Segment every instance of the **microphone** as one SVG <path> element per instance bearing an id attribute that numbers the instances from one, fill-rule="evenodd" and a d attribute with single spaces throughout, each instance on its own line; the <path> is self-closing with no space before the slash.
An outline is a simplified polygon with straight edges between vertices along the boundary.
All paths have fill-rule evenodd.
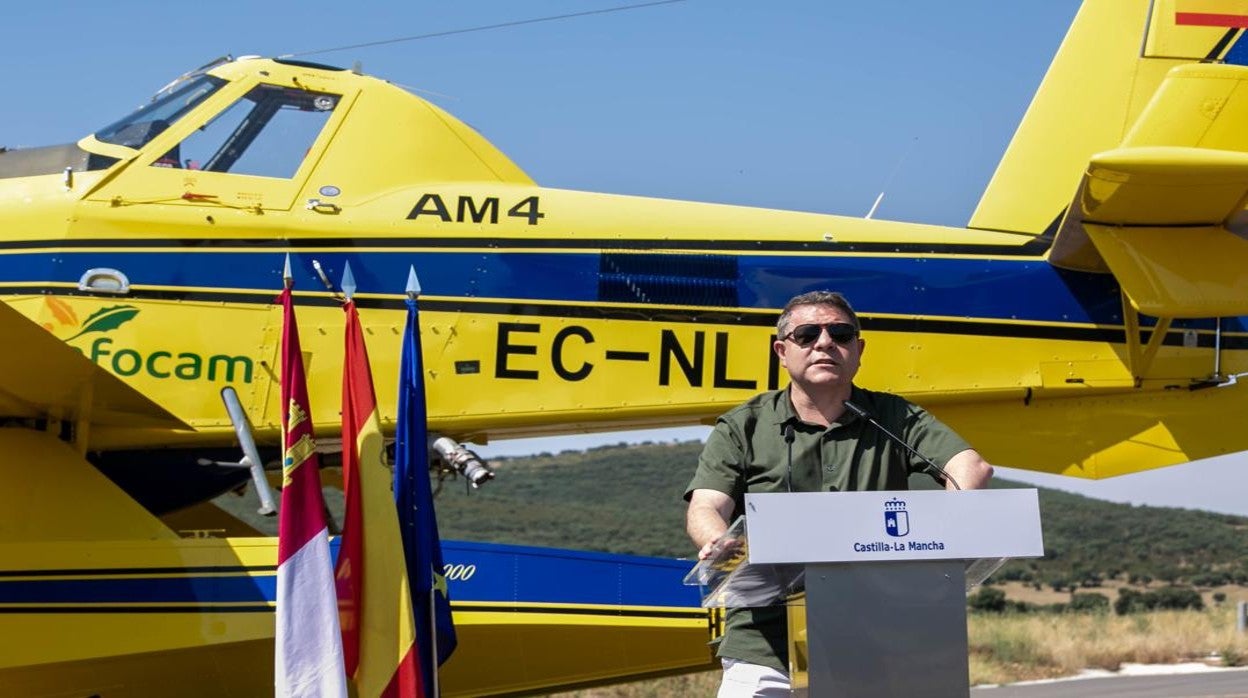
<path id="1" fill-rule="evenodd" d="M 786 487 L 788 492 L 792 492 L 793 445 L 795 437 L 795 432 L 792 422 L 785 424 L 783 437 L 787 445 Z"/>
<path id="2" fill-rule="evenodd" d="M 863 408 L 847 400 L 843 404 L 846 409 L 865 420 L 877 429 L 893 442 L 901 446 L 909 453 L 918 458 L 923 462 L 939 477 L 951 482 L 956 490 L 962 489 L 956 480 L 948 472 L 912 447 L 902 439 L 881 424 L 868 412 Z"/>

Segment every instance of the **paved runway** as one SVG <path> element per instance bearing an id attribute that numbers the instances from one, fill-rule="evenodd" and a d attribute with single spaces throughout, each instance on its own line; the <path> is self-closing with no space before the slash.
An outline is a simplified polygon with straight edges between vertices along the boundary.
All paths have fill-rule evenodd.
<path id="1" fill-rule="evenodd" d="M 1127 676 L 1066 680 L 1032 684 L 971 689 L 972 698 L 1072 698 L 1095 697 L 1166 698 L 1248 698 L 1248 668 L 1210 672 L 1140 676 Z"/>

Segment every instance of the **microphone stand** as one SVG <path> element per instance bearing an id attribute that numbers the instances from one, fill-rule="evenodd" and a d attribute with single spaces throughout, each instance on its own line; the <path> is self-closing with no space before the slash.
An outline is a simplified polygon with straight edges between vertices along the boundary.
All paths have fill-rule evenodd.
<path id="1" fill-rule="evenodd" d="M 898 436 L 878 422 L 867 410 L 847 400 L 844 403 L 845 408 L 866 421 L 877 429 L 893 442 L 901 446 L 910 454 L 919 459 L 940 478 L 952 483 L 956 490 L 962 490 L 958 482 L 944 469 L 919 452 Z"/>
<path id="2" fill-rule="evenodd" d="M 787 454 L 786 485 L 787 491 L 791 493 L 793 491 L 792 484 L 793 446 L 795 438 L 794 428 L 792 422 L 785 425 L 783 437 L 787 445 Z"/>

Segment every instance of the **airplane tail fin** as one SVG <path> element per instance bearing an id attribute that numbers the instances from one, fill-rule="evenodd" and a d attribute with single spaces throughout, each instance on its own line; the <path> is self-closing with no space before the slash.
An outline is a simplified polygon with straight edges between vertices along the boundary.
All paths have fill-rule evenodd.
<path id="1" fill-rule="evenodd" d="M 1075 197 L 1092 155 L 1120 147 L 1172 67 L 1200 61 L 1248 65 L 1248 0 L 1085 0 L 969 223 L 970 227 L 1041 234 L 1055 225 Z"/>

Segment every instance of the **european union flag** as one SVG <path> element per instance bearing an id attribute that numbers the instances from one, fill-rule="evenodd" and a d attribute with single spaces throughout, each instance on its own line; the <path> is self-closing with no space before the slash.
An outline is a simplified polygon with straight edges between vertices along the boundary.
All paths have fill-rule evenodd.
<path id="1" fill-rule="evenodd" d="M 415 297 L 419 290 L 413 269 L 409 281 L 408 310 L 402 348 L 396 435 L 395 481 L 394 491 L 399 517 L 415 615 L 416 636 L 427 695 L 436 695 L 432 658 L 436 632 L 437 665 L 444 663 L 456 647 L 456 638 L 443 569 L 443 560 L 428 471 L 427 416 L 420 338 L 419 313 Z"/>

